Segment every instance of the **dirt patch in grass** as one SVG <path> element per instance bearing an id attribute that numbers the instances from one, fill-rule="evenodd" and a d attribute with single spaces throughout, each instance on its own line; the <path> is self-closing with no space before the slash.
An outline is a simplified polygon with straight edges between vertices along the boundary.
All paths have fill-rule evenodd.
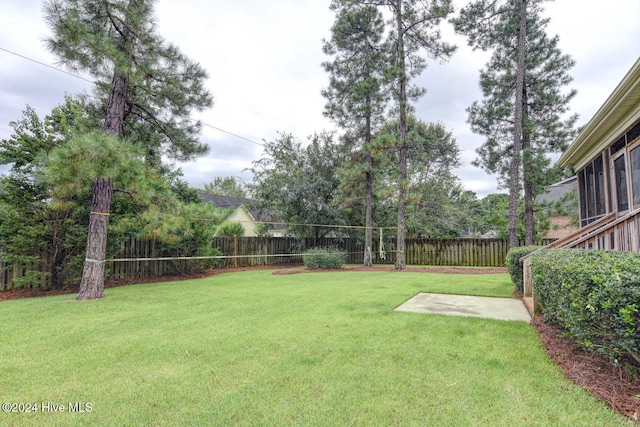
<path id="1" fill-rule="evenodd" d="M 576 384 L 588 390 L 597 398 L 608 403 L 615 410 L 640 424 L 640 367 L 627 360 L 619 367 L 615 367 L 606 360 L 584 349 L 569 339 L 564 337 L 561 328 L 546 324 L 539 315 L 531 321 L 541 337 L 542 344 L 551 358 L 564 370 L 566 377 Z M 404 270 L 396 270 L 393 266 L 368 268 L 359 266 L 333 270 L 308 270 L 300 268 L 301 264 L 277 265 L 209 270 L 195 274 L 129 279 L 109 279 L 105 281 L 105 288 L 125 285 L 194 279 L 207 277 L 219 274 L 262 269 L 276 269 L 273 274 L 287 274 L 320 273 L 330 271 L 343 271 L 406 272 L 456 274 L 483 274 L 506 273 L 506 268 L 470 268 L 450 267 L 408 268 Z M 15 299 L 77 293 L 78 287 L 62 290 L 46 291 L 23 289 L 0 292 L 0 301 Z"/>

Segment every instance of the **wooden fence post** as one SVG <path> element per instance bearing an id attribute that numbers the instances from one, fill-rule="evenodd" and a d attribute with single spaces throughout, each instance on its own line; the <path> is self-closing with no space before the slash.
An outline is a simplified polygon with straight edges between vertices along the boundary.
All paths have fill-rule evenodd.
<path id="1" fill-rule="evenodd" d="M 237 257 L 238 252 L 237 247 L 238 238 L 236 234 L 234 234 L 234 268 L 238 268 Z"/>

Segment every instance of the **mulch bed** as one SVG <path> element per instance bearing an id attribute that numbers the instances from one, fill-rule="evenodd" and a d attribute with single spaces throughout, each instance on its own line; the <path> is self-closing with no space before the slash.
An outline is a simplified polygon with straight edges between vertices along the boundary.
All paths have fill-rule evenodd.
<path id="1" fill-rule="evenodd" d="M 561 328 L 547 324 L 543 321 L 542 316 L 537 316 L 531 322 L 540 335 L 542 344 L 553 361 L 562 367 L 566 377 L 576 384 L 588 390 L 597 398 L 608 403 L 616 411 L 630 418 L 640 425 L 640 367 L 631 360 L 622 361 L 619 367 L 615 367 L 608 361 L 585 349 L 570 339 L 562 336 L 563 332 Z M 635 369 L 635 376 L 629 372 Z"/>
<path id="2" fill-rule="evenodd" d="M 568 338 L 563 337 L 562 329 L 545 323 L 540 315 L 531 321 L 541 337 L 541 342 L 552 360 L 562 368 L 567 378 L 576 384 L 588 390 L 597 398 L 608 403 L 616 411 L 640 424 L 640 367 L 631 360 L 623 362 L 620 367 L 615 367 L 606 360 L 586 350 Z M 295 274 L 324 272 L 328 270 L 309 271 L 301 268 L 291 268 L 291 264 L 229 269 L 208 270 L 195 274 L 134 279 L 110 279 L 105 281 L 105 288 L 127 285 L 202 278 L 224 273 L 261 269 L 276 269 L 273 274 Z M 442 273 L 449 274 L 482 274 L 506 272 L 506 268 L 462 268 L 454 267 L 410 268 L 400 271 L 392 267 L 350 267 L 337 271 L 384 271 Z M 23 289 L 0 292 L 0 301 L 14 299 L 77 293 L 78 288 L 72 289 L 45 291 Z M 635 376 L 631 373 L 635 370 Z"/>
<path id="3" fill-rule="evenodd" d="M 434 273 L 449 274 L 480 274 L 507 273 L 507 267 L 482 268 L 464 267 L 430 267 L 422 268 L 412 267 L 402 270 L 396 270 L 395 267 L 369 267 L 357 266 L 355 267 L 348 267 L 340 269 L 326 269 L 308 270 L 299 268 L 295 269 L 289 268 L 273 271 L 275 275 L 292 274 L 311 273 L 355 271 L 353 272 L 364 271 L 387 272 L 397 272 L 401 273 L 408 272 Z"/>
<path id="4" fill-rule="evenodd" d="M 283 265 L 259 266 L 252 267 L 204 270 L 198 273 L 168 276 L 116 279 L 106 279 L 104 284 L 105 288 L 147 283 L 154 283 L 170 281 L 175 281 L 204 278 L 219 274 L 252 270 L 284 268 L 291 264 Z M 45 291 L 34 289 L 18 289 L 14 290 L 0 291 L 0 301 L 7 300 L 37 297 L 51 296 L 63 294 L 71 294 L 78 293 L 80 287 L 70 287 L 60 290 Z"/>

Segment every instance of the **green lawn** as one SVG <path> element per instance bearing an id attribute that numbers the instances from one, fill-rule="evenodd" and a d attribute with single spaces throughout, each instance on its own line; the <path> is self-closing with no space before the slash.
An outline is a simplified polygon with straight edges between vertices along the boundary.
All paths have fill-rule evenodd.
<path id="1" fill-rule="evenodd" d="M 464 426 L 599 426 L 633 425 L 563 377 L 561 370 L 548 359 L 533 328 L 527 323 L 395 312 L 393 308 L 420 291 L 509 297 L 513 291 L 507 275 L 454 275 L 383 272 L 350 272 L 276 275 L 266 270 L 217 275 L 206 279 L 109 288 L 101 300 L 77 303 L 71 295 L 0 302 L 0 402 L 34 402 L 38 413 L 0 413 L 0 425 L 203 426 L 257 425 Z M 90 402 L 91 412 L 69 413 L 69 404 Z M 66 413 L 52 413 L 53 405 L 63 405 Z"/>

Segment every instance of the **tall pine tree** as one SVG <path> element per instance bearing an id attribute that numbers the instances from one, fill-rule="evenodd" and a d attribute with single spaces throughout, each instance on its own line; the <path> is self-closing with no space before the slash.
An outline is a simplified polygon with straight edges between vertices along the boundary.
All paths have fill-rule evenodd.
<path id="1" fill-rule="evenodd" d="M 399 119 L 399 137 L 397 149 L 399 162 L 398 193 L 398 204 L 396 262 L 396 269 L 404 269 L 406 265 L 405 241 L 406 233 L 406 212 L 408 181 L 407 174 L 407 118 L 412 109 L 410 103 L 415 101 L 425 93 L 425 89 L 411 85 L 411 80 L 419 75 L 426 68 L 427 63 L 423 55 L 436 60 L 447 60 L 453 53 L 456 47 L 443 41 L 438 26 L 453 10 L 451 0 L 340 0 L 339 4 L 352 4 L 373 5 L 391 14 L 386 26 L 389 31 L 389 39 L 390 59 L 392 67 L 389 76 L 392 80 L 390 92 L 398 105 L 393 114 Z"/>
<path id="2" fill-rule="evenodd" d="M 557 176 L 550 172 L 548 155 L 565 149 L 574 131 L 576 116 L 564 117 L 575 91 L 563 92 L 563 88 L 572 81 L 568 73 L 574 61 L 558 49 L 558 37 L 549 38 L 544 30 L 550 20 L 541 18 L 543 0 L 476 0 L 467 5 L 453 21 L 456 31 L 467 36 L 471 48 L 492 51 L 492 56 L 479 77 L 484 98 L 481 102 L 475 101 L 468 110 L 470 123 L 474 131 L 486 137 L 486 141 L 478 150 L 479 157 L 475 163 L 491 173 L 500 174 L 501 185 L 510 189 L 509 216 L 509 245 L 517 246 L 517 207 L 522 189 L 524 188 L 526 244 L 533 244 L 535 234 L 533 217 L 535 196 Z"/>
<path id="3" fill-rule="evenodd" d="M 365 237 L 364 266 L 370 267 L 372 262 L 373 190 L 373 163 L 371 146 L 375 133 L 382 123 L 389 98 L 385 89 L 386 79 L 385 70 L 389 68 L 388 51 L 383 44 L 384 23 L 382 15 L 376 7 L 370 5 L 348 4 L 335 0 L 331 5 L 336 12 L 336 18 L 331 31 L 331 39 L 325 43 L 323 49 L 325 54 L 333 56 L 333 60 L 324 63 L 324 68 L 330 75 L 329 87 L 321 92 L 327 100 L 324 114 L 358 141 L 364 155 L 365 166 L 355 165 L 357 172 L 364 172 L 365 215 Z M 353 186 L 354 180 L 350 179 Z"/>
<path id="4" fill-rule="evenodd" d="M 88 72 L 97 79 L 97 93 L 105 96 L 101 104 L 103 121 L 102 133 L 120 138 L 127 133 L 144 133 L 144 149 L 147 162 L 159 167 L 161 155 L 184 159 L 204 153 L 207 148 L 198 142 L 199 124 L 191 122 L 189 115 L 192 109 L 200 110 L 212 106 L 212 97 L 202 86 L 207 73 L 197 64 L 189 60 L 174 46 L 165 42 L 156 31 L 153 15 L 153 0 L 49 0 L 44 7 L 46 19 L 53 33 L 47 41 L 48 48 L 70 69 Z M 102 298 L 104 287 L 104 268 L 108 221 L 114 182 L 107 176 L 96 176 L 94 182 L 85 261 L 78 299 Z"/>

